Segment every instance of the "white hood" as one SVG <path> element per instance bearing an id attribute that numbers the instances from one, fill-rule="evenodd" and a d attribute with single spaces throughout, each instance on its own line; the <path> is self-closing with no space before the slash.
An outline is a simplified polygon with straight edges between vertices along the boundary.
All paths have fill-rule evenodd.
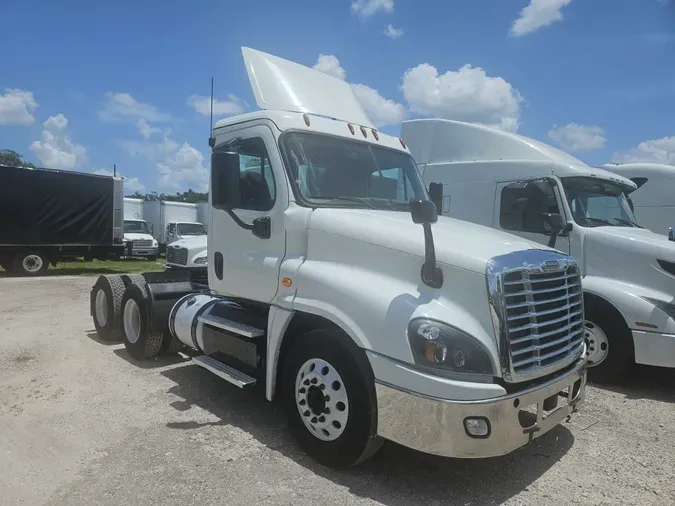
<path id="1" fill-rule="evenodd" d="M 153 240 L 153 236 L 149 234 L 139 233 L 124 233 L 124 237 L 127 241 L 146 240 Z"/>
<path id="2" fill-rule="evenodd" d="M 181 247 L 186 248 L 189 250 L 204 248 L 204 250 L 207 246 L 208 235 L 201 235 L 199 236 L 186 236 L 186 237 L 171 243 L 167 246 L 168 248 L 175 247 Z"/>
<path id="3" fill-rule="evenodd" d="M 413 223 L 410 213 L 404 212 L 362 210 L 358 209 L 317 209 L 312 215 L 309 229 L 355 240 L 388 249 L 424 258 L 425 252 L 423 227 Z M 520 250 L 533 249 L 549 249 L 544 246 L 513 235 L 475 224 L 446 217 L 439 217 L 438 222 L 432 226 L 437 261 L 442 264 L 484 274 L 488 260 L 494 257 Z"/>

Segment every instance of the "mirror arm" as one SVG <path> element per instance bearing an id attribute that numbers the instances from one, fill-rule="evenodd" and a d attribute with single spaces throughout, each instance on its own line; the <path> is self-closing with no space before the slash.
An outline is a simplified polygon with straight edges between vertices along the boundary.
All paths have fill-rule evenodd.
<path id="1" fill-rule="evenodd" d="M 443 284 L 443 272 L 437 264 L 436 259 L 434 241 L 430 223 L 424 223 L 423 226 L 425 242 L 425 263 L 422 265 L 421 274 L 422 281 L 427 285 L 433 288 L 441 288 Z"/>
<path id="2" fill-rule="evenodd" d="M 229 208 L 225 209 L 225 210 L 233 220 L 234 220 L 237 225 L 246 230 L 253 230 L 254 226 L 255 225 L 249 224 L 248 224 L 243 221 L 236 215 L 232 209 Z"/>

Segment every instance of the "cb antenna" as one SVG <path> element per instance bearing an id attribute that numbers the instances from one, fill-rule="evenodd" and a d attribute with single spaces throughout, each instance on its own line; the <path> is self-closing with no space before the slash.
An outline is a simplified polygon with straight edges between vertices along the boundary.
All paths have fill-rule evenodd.
<path id="1" fill-rule="evenodd" d="M 211 84 L 210 105 L 210 122 L 209 145 L 212 149 L 215 144 L 215 139 L 213 136 L 213 112 L 214 90 L 214 79 L 212 76 L 211 80 Z"/>

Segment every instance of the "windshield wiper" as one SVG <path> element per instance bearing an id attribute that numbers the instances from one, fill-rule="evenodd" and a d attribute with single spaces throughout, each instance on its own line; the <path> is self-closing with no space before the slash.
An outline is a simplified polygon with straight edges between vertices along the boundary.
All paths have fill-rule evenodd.
<path id="1" fill-rule="evenodd" d="M 633 227 L 640 228 L 645 228 L 643 227 L 642 227 L 636 223 L 629 220 L 627 220 L 620 218 L 614 217 L 613 219 L 619 222 L 620 223 L 628 225 Z"/>
<path id="2" fill-rule="evenodd" d="M 340 200 L 356 202 L 361 203 L 373 209 L 379 209 L 370 202 L 369 202 L 364 198 L 355 197 L 347 196 L 339 196 L 335 197 L 313 197 L 318 199 L 332 201 Z"/>
<path id="3" fill-rule="evenodd" d="M 592 217 L 585 217 L 583 218 L 587 221 L 598 223 L 602 225 L 614 226 L 610 221 L 603 219 Z"/>

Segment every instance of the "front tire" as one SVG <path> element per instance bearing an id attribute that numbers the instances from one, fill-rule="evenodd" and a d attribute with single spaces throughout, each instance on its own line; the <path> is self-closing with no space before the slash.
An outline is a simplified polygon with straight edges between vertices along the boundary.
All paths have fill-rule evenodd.
<path id="1" fill-rule="evenodd" d="M 352 351 L 345 345 L 334 330 L 314 330 L 295 341 L 287 353 L 282 373 L 282 400 L 291 431 L 299 444 L 308 455 L 323 465 L 334 468 L 343 468 L 356 465 L 373 456 L 382 445 L 382 441 L 377 435 L 377 406 L 374 388 L 374 381 L 367 360 L 362 351 L 354 346 Z"/>
<path id="2" fill-rule="evenodd" d="M 586 320 L 584 324 L 584 332 L 588 353 L 588 376 L 591 381 L 612 383 L 620 380 L 634 364 L 634 347 L 631 333 L 620 315 L 616 315 L 606 307 L 592 303 L 586 310 Z"/>
<path id="3" fill-rule="evenodd" d="M 159 330 L 152 328 L 150 314 L 150 300 L 145 286 L 135 283 L 131 283 L 126 287 L 122 300 L 122 336 L 124 344 L 129 354 L 137 360 L 146 360 L 154 358 L 159 354 L 163 341 L 164 329 Z"/>
<path id="4" fill-rule="evenodd" d="M 99 336 L 104 341 L 117 341 L 121 340 L 121 306 L 125 285 L 120 275 L 105 275 L 98 278 L 92 290 L 91 305 L 91 313 L 93 317 L 94 325 Z"/>

